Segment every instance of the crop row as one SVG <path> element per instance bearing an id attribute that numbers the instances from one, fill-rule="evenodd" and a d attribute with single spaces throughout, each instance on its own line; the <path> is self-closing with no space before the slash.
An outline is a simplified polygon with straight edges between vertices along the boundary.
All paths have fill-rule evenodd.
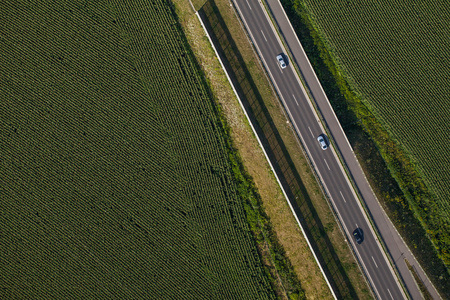
<path id="1" fill-rule="evenodd" d="M 272 298 L 271 290 L 246 221 L 244 211 L 228 160 L 226 147 L 213 103 L 186 45 L 168 2 L 127 1 L 115 3 L 113 8 L 102 2 L 83 6 L 42 5 L 37 9 L 18 5 L 7 10 L 21 18 L 20 29 L 5 33 L 7 62 L 1 75 L 5 83 L 0 91 L 8 102 L 3 102 L 1 133 L 8 146 L 6 151 L 2 150 L 2 178 L 8 179 L 1 189 L 10 199 L 2 216 L 7 227 L 16 228 L 14 244 L 6 244 L 2 255 L 14 268 L 2 266 L 4 283 L 11 288 L 1 291 L 3 296 L 35 297 L 40 294 L 78 297 L 155 298 Z M 33 283 L 34 290 L 19 284 L 16 278 Z M 53 11 L 55 21 L 48 15 L 47 10 Z"/>
<path id="2" fill-rule="evenodd" d="M 237 201 L 236 187 L 232 184 L 230 170 L 227 170 L 224 143 L 221 139 L 211 101 L 208 97 L 207 91 L 199 87 L 200 79 L 196 76 L 194 65 L 185 49 L 173 50 L 175 45 L 168 44 L 175 39 L 166 38 L 177 31 L 173 30 L 163 31 L 164 40 L 159 44 L 162 53 L 166 53 L 165 62 L 161 70 L 159 65 L 148 65 L 156 68 L 149 73 L 161 72 L 159 76 L 164 76 L 165 69 L 169 67 L 177 69 L 178 77 L 173 77 L 171 72 L 167 72 L 166 85 L 159 87 L 161 94 L 158 99 L 158 104 L 169 109 L 162 110 L 162 115 L 160 121 L 170 134 L 177 137 L 173 142 L 172 148 L 173 152 L 182 152 L 176 156 L 180 174 L 186 174 L 187 184 L 192 184 L 198 192 L 197 198 L 198 202 L 189 204 L 193 207 L 185 213 L 194 215 L 198 223 L 208 226 L 208 231 L 204 246 L 212 258 L 204 262 L 212 269 L 224 267 L 228 270 L 241 270 L 248 273 L 258 273 L 254 271 L 246 270 L 241 261 L 236 259 L 236 253 L 251 253 L 252 246 L 242 207 Z M 144 36 L 135 39 L 140 43 L 136 47 L 142 56 L 147 55 L 145 48 L 148 42 Z M 221 247 L 228 243 L 235 246 L 235 251 L 221 253 Z M 230 274 L 221 279 L 225 282 L 229 280 L 231 285 L 236 278 Z M 220 177 L 227 177 L 229 185 L 223 186 Z M 213 232 L 213 226 L 208 224 L 212 221 L 218 223 L 219 227 Z M 247 239 L 242 239 L 242 232 L 247 234 Z M 178 36 L 176 45 L 183 41 Z M 187 101 L 182 101 L 181 93 Z M 219 210 L 214 210 L 215 205 Z M 237 293 L 242 293 L 238 288 Z M 211 199 L 215 200 L 212 205 Z M 160 11 L 158 7 L 154 10 Z M 246 244 L 239 243 L 240 240 Z M 258 259 L 257 254 L 254 259 Z M 244 229 L 241 233 L 240 228 Z"/>
<path id="3" fill-rule="evenodd" d="M 305 0 L 307 7 L 315 17 L 315 21 L 322 30 L 340 63 L 369 106 L 417 163 L 418 170 L 423 174 L 428 185 L 437 197 L 437 202 L 442 218 L 447 221 L 450 216 L 449 202 L 450 196 L 450 145 L 439 141 L 446 140 L 450 137 L 448 126 L 450 120 L 450 88 L 448 74 L 450 73 L 448 44 L 441 42 L 450 38 L 450 31 L 444 21 L 450 17 L 450 5 L 442 3 L 426 6 L 411 4 L 405 5 L 403 1 L 351 2 L 344 6 L 340 1 L 333 1 L 327 4 Z"/>

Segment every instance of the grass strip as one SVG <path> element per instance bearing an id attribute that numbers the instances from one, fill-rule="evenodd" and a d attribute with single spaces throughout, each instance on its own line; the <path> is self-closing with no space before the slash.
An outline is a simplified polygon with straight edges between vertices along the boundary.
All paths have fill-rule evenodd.
<path id="1" fill-rule="evenodd" d="M 223 59 L 238 92 L 244 101 L 244 105 L 249 114 L 258 124 L 257 129 L 269 156 L 276 162 L 274 166 L 291 199 L 298 199 L 293 205 L 303 221 L 307 226 L 308 233 L 315 241 L 313 247 L 320 250 L 320 259 L 326 267 L 326 272 L 333 278 L 332 283 L 340 298 L 352 298 L 356 295 L 330 242 L 327 238 L 322 224 L 316 213 L 303 184 L 293 166 L 292 160 L 286 150 L 275 126 L 261 98 L 237 48 L 213 2 L 211 1 L 205 4 L 199 12 L 208 20 L 208 27 L 211 35 L 219 46 L 219 52 Z"/>
<path id="2" fill-rule="evenodd" d="M 425 300 L 433 300 L 433 298 L 426 287 L 422 280 L 420 278 L 416 271 L 413 267 L 409 262 L 409 261 L 405 259 L 405 262 L 408 268 L 412 274 Z"/>

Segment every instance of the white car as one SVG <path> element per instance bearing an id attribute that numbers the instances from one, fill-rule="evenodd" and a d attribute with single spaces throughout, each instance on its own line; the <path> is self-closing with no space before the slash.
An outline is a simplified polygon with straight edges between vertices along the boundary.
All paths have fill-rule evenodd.
<path id="1" fill-rule="evenodd" d="M 326 142 L 323 136 L 324 135 L 319 135 L 317 139 L 322 149 L 322 150 L 326 150 L 328 147 Z"/>
<path id="2" fill-rule="evenodd" d="M 282 69 L 286 68 L 286 64 L 285 62 L 282 54 L 278 54 L 280 55 L 276 55 L 278 56 L 276 57 L 279 64 Z"/>

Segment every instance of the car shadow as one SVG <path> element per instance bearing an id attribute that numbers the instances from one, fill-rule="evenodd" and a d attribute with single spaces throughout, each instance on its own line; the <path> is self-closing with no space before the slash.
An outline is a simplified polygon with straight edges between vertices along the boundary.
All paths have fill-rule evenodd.
<path id="1" fill-rule="evenodd" d="M 327 146 L 328 148 L 330 145 L 330 141 L 327 135 L 325 134 L 321 134 L 321 135 L 324 139 Z"/>

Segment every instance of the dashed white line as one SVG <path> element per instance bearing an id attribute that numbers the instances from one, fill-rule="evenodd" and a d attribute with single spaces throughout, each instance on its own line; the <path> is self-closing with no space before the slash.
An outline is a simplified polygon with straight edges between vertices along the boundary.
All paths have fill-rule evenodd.
<path id="1" fill-rule="evenodd" d="M 388 291 L 390 295 L 392 300 L 394 300 L 394 299 L 389 289 L 386 290 Z"/>
<path id="2" fill-rule="evenodd" d="M 261 31 L 261 32 L 266 42 L 267 42 L 267 40 L 262 30 Z"/>
<path id="3" fill-rule="evenodd" d="M 313 138 L 314 138 L 314 135 L 310 127 L 308 126 L 310 132 Z"/>
<path id="4" fill-rule="evenodd" d="M 298 104 L 297 100 L 294 95 L 292 95 L 298 107 L 299 104 Z"/>
<path id="5" fill-rule="evenodd" d="M 246 0 L 247 3 L 250 9 L 251 11 L 252 9 L 248 1 L 249 0 Z"/>
<path id="6" fill-rule="evenodd" d="M 327 165 L 327 161 L 324 159 L 326 165 L 329 170 L 331 170 L 328 164 Z"/>
<path id="7" fill-rule="evenodd" d="M 346 203 L 346 201 L 341 191 L 340 192 L 340 193 L 345 203 Z"/>
<path id="8" fill-rule="evenodd" d="M 376 267 L 377 269 L 378 267 L 373 256 L 372 255 L 372 259 Z"/>

